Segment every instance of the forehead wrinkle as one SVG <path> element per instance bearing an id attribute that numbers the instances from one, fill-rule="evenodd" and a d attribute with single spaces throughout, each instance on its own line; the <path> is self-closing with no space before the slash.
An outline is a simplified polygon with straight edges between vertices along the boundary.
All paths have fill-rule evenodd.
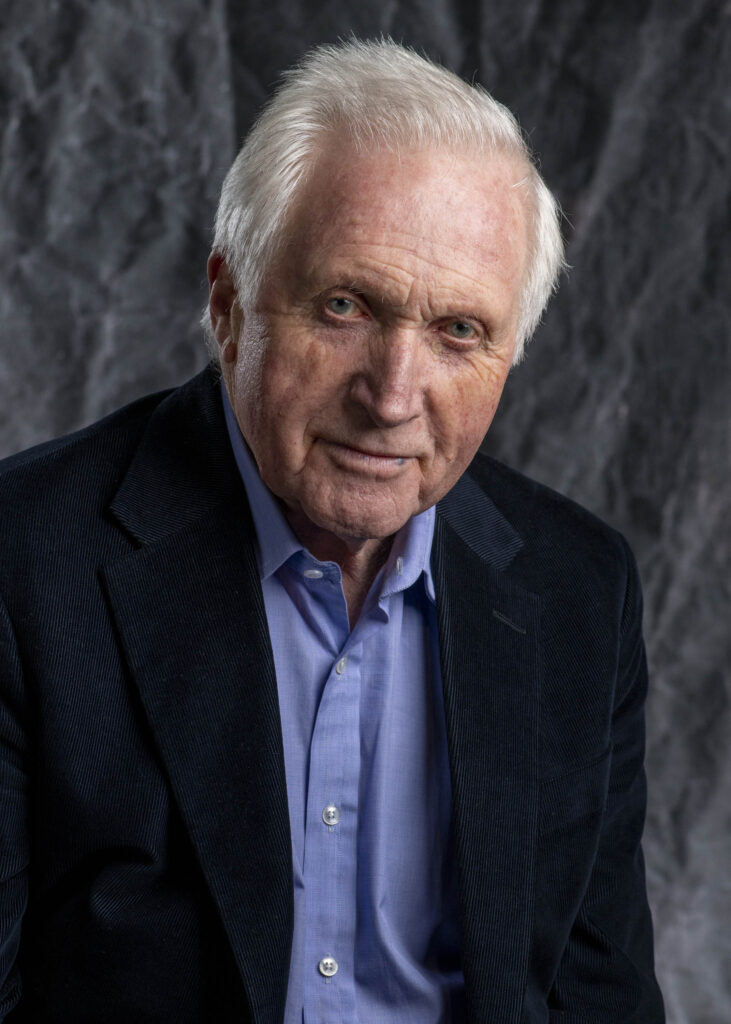
<path id="1" fill-rule="evenodd" d="M 387 243 L 358 243 L 354 248 L 369 256 L 369 249 L 379 253 L 385 250 L 393 252 L 396 256 L 384 260 L 381 256 L 373 257 L 374 261 L 388 267 L 398 267 L 397 257 L 401 255 L 415 260 L 432 268 L 443 275 L 454 274 L 470 277 L 467 273 L 454 265 L 455 257 L 458 257 L 458 263 L 471 262 L 488 272 L 500 261 L 501 253 L 497 250 L 489 250 L 489 259 L 478 259 L 473 250 L 468 253 L 451 248 L 445 243 L 435 243 L 427 240 L 424 247 L 416 248 L 409 248 Z M 439 253 L 427 254 L 425 247 L 430 250 L 441 249 L 447 250 L 448 255 L 446 261 L 440 258 Z M 347 256 L 348 245 L 342 247 Z M 476 282 L 482 279 L 472 277 Z"/>
<path id="2" fill-rule="evenodd" d="M 478 276 L 450 267 L 447 274 L 443 264 L 411 249 L 408 254 L 421 266 L 406 268 L 400 264 L 384 257 L 381 246 L 368 246 L 375 251 L 370 255 L 362 253 L 363 246 L 358 246 L 359 252 L 352 261 L 346 259 L 344 266 L 336 259 L 329 269 L 333 282 L 349 283 L 354 289 L 368 292 L 396 308 L 408 308 L 416 289 L 421 285 L 432 299 L 426 303 L 438 311 L 443 302 L 448 308 L 444 312 L 473 311 L 476 300 L 479 306 L 484 300 L 494 304 L 497 295 L 502 295 L 502 280 L 495 278 L 494 269 L 485 264 L 479 264 L 486 270 L 486 277 Z M 429 272 L 426 276 L 423 272 L 426 267 Z M 397 287 L 389 289 L 390 283 Z"/>
<path id="3" fill-rule="evenodd" d="M 463 259 L 467 257 L 486 267 L 500 260 L 505 254 L 506 245 L 513 243 L 515 239 L 514 225 L 501 223 L 499 218 L 492 218 L 494 222 L 492 232 L 484 224 L 480 233 L 489 237 L 489 242 L 484 237 L 477 246 L 474 238 L 458 237 L 456 245 L 441 241 L 430 232 L 411 231 L 389 227 L 382 229 L 383 240 L 379 241 L 367 242 L 357 237 L 350 241 L 340 241 L 340 247 L 347 252 L 351 247 L 367 249 L 394 249 L 422 259 L 425 245 L 435 253 L 435 258 L 429 261 L 442 270 L 448 272 L 451 268 L 450 264 L 455 257 Z M 346 226 L 354 229 L 357 236 L 362 230 L 358 223 L 354 221 Z M 488 259 L 478 259 L 476 253 L 478 247 L 484 250 Z M 444 262 L 439 261 L 441 252 L 445 254 Z"/>
<path id="4" fill-rule="evenodd" d="M 317 264 L 311 277 L 316 287 L 344 287 L 356 292 L 362 292 L 393 303 L 399 302 L 402 294 L 407 294 L 413 276 L 396 264 L 388 264 L 379 259 L 367 260 L 360 254 L 356 257 L 335 258 L 326 265 Z"/>
<path id="5" fill-rule="evenodd" d="M 511 230 L 525 221 L 525 198 L 519 188 L 526 180 L 515 182 L 510 179 L 481 188 L 470 197 L 464 196 L 459 190 L 453 195 L 453 183 L 449 181 L 449 188 L 443 191 L 430 190 L 425 196 L 411 181 L 405 194 L 396 193 L 397 205 L 401 207 L 399 219 L 394 218 L 390 201 L 394 198 L 393 190 L 385 196 L 369 197 L 361 193 L 355 199 L 351 196 L 344 197 L 340 209 L 340 230 L 349 231 L 373 230 L 374 224 L 380 229 L 397 237 L 420 239 L 422 225 L 428 232 L 433 222 L 433 211 L 437 209 L 457 218 L 455 225 L 464 214 L 464 202 L 469 201 L 470 213 L 466 223 L 471 233 Z"/>

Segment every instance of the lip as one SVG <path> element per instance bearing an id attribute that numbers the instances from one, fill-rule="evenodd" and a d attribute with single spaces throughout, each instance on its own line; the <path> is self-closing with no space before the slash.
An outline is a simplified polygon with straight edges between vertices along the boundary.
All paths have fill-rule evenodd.
<path id="1" fill-rule="evenodd" d="M 345 468 L 366 473 L 370 475 L 395 475 L 403 470 L 412 456 L 400 453 L 389 453 L 363 449 L 340 442 L 334 441 L 326 441 L 328 446 L 335 461 Z"/>

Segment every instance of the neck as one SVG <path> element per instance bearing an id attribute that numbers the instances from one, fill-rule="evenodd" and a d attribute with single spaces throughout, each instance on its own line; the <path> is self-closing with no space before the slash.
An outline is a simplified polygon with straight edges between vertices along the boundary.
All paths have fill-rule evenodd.
<path id="1" fill-rule="evenodd" d="M 382 539 L 341 538 L 315 525 L 305 516 L 297 511 L 284 506 L 283 511 L 296 536 L 319 561 L 332 561 L 340 566 L 351 631 L 357 621 L 372 583 L 388 557 L 392 545 L 393 537 Z"/>

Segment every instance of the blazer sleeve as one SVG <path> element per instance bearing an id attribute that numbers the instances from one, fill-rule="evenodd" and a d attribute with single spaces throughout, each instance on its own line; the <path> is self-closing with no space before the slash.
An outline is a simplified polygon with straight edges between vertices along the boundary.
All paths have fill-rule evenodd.
<path id="1" fill-rule="evenodd" d="M 27 872 L 29 857 L 27 801 L 28 792 L 26 722 L 21 664 L 11 623 L 4 603 L 0 597 L 0 981 L 0 1022 L 20 1000 L 21 984 L 16 962 L 20 941 L 21 923 L 27 901 Z"/>
<path id="2" fill-rule="evenodd" d="M 588 887 L 576 918 L 556 976 L 549 1003 L 551 1024 L 662 1024 L 665 1020 L 662 997 L 654 975 L 652 925 L 646 893 L 644 865 L 640 842 L 645 819 L 646 785 L 643 765 L 645 744 L 644 707 L 648 684 L 646 659 L 642 634 L 642 599 L 636 563 L 626 543 L 622 538 L 627 564 L 625 599 L 620 629 L 617 679 L 612 720 L 612 750 L 608 794 L 599 843 Z"/>

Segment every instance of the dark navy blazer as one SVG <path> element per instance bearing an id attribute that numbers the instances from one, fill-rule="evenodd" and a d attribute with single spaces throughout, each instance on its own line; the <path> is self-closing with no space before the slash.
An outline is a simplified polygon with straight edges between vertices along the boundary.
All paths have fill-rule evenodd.
<path id="1" fill-rule="evenodd" d="M 278 1023 L 283 1015 L 292 923 L 291 853 L 278 699 L 249 510 L 227 437 L 215 376 L 208 370 L 178 390 L 146 398 L 83 431 L 5 461 L 0 470 L 0 1020 L 38 1024 Z M 652 936 L 639 843 L 645 808 L 643 712 L 646 679 L 637 570 L 623 538 L 571 502 L 481 455 L 439 506 L 433 553 L 462 919 L 463 960 L 470 1023 L 659 1024 L 665 1019 L 652 967 Z"/>

